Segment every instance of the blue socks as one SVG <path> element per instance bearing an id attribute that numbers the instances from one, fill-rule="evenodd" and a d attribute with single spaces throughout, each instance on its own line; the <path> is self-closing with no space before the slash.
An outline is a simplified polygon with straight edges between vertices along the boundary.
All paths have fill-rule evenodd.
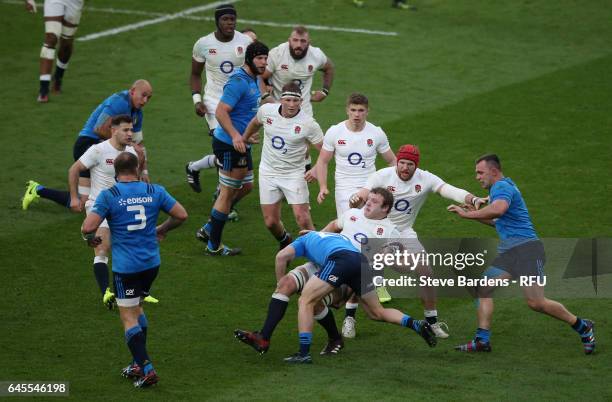
<path id="1" fill-rule="evenodd" d="M 135 362 L 144 370 L 145 375 L 154 369 L 146 350 L 145 343 L 145 338 L 142 329 L 138 324 L 125 332 L 125 336 L 126 342 Z"/>
<path id="2" fill-rule="evenodd" d="M 490 331 L 489 329 L 477 328 L 475 339 L 478 339 L 485 343 L 489 343 L 490 339 Z"/>
<path id="3" fill-rule="evenodd" d="M 400 325 L 404 327 L 407 327 L 413 329 L 417 333 L 420 329 L 421 324 L 419 320 L 414 320 L 413 318 L 406 314 L 404 314 Z"/>
<path id="4" fill-rule="evenodd" d="M 206 224 L 206 228 L 210 235 L 208 243 L 208 248 L 213 251 L 218 249 L 221 243 L 221 238 L 223 229 L 226 222 L 228 218 L 228 214 L 220 212 L 213 208 L 211 212 L 210 222 Z"/>
<path id="5" fill-rule="evenodd" d="M 312 341 L 312 332 L 300 332 L 299 335 L 300 346 L 300 350 L 299 352 L 301 356 L 305 356 L 309 354 L 310 348 Z"/>

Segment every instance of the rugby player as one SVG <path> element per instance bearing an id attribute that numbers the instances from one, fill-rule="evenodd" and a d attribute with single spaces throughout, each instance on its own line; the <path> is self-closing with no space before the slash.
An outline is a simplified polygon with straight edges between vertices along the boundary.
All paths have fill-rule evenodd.
<path id="1" fill-rule="evenodd" d="M 490 204 L 479 210 L 469 210 L 457 205 L 451 205 L 447 209 L 463 218 L 477 220 L 487 225 L 494 226 L 499 236 L 498 254 L 491 266 L 483 275 L 488 278 L 505 279 L 517 279 L 521 276 L 544 277 L 545 250 L 536 233 L 522 195 L 515 183 L 503 174 L 499 157 L 493 153 L 480 157 L 476 162 L 476 179 L 480 182 L 481 186 L 489 191 Z M 570 325 L 580 336 L 585 354 L 593 354 L 596 345 L 593 321 L 579 318 L 570 312 L 561 303 L 544 297 L 544 286 L 535 285 L 522 287 L 527 304 L 532 310 L 549 315 Z M 467 352 L 491 352 L 490 335 L 494 305 L 492 294 L 494 287 L 478 288 L 478 326 L 474 339 L 466 344 L 456 346 L 456 350 Z"/>
<path id="2" fill-rule="evenodd" d="M 117 182 L 109 188 L 101 192 L 82 225 L 81 231 L 84 238 L 90 246 L 97 247 L 102 241 L 96 234 L 103 222 L 107 221 L 113 242 L 113 276 L 120 316 L 125 332 L 125 340 L 133 358 L 132 363 L 122 370 L 122 376 L 134 380 L 134 387 L 143 388 L 156 384 L 159 380 L 146 348 L 148 321 L 142 305 L 143 297 L 147 296 L 156 277 L 160 266 L 159 241 L 163 240 L 168 232 L 183 223 L 187 218 L 187 212 L 162 186 L 139 181 L 138 160 L 132 153 L 121 152 L 110 165 L 114 167 Z M 158 216 L 160 210 L 168 214 L 169 218 L 163 223 L 156 227 Z"/>
<path id="3" fill-rule="evenodd" d="M 245 51 L 245 65 L 237 70 L 230 78 L 223 89 L 223 93 L 216 110 L 216 118 L 219 124 L 215 130 L 213 138 L 213 150 L 221 166 L 219 172 L 220 193 L 211 211 L 210 220 L 198 230 L 196 237 L 207 244 L 205 250 L 208 255 L 215 255 L 232 256 L 240 253 L 240 249 L 233 249 L 223 245 L 221 239 L 223 230 L 236 195 L 244 185 L 252 187 L 253 177 L 253 169 L 250 145 L 244 142 L 243 135 L 248 124 L 257 113 L 260 93 L 256 77 L 264 72 L 267 61 L 268 49 L 266 45 L 261 42 L 252 42 Z"/>
<path id="4" fill-rule="evenodd" d="M 301 230 L 314 230 L 310 212 L 308 184 L 304 174 L 306 163 L 305 155 L 310 144 L 319 152 L 322 146 L 323 134 L 319 124 L 301 109 L 302 93 L 296 82 L 284 85 L 279 104 L 263 104 L 245 130 L 244 137 L 246 142 L 264 126 L 264 134 L 261 159 L 259 167 L 259 189 L 261 209 L 266 227 L 279 242 L 281 249 L 291 243 L 292 239 L 281 220 L 281 210 L 283 197 L 290 204 L 296 221 Z"/>
<path id="5" fill-rule="evenodd" d="M 147 168 L 146 151 L 143 140 L 143 114 L 142 110 L 152 97 L 153 92 L 151 84 L 142 78 L 133 83 L 130 89 L 113 94 L 102 102 L 91 114 L 77 137 L 73 147 L 73 157 L 76 162 L 91 146 L 111 137 L 111 123 L 113 116 L 128 115 L 132 117 L 133 129 L 132 141 L 136 150 L 144 156 L 141 160 L 143 181 L 149 181 Z M 22 209 L 27 210 L 32 202 L 36 201 L 40 197 L 53 201 L 64 207 L 70 208 L 70 192 L 48 188 L 31 179 L 27 184 L 25 193 L 22 202 Z M 90 170 L 80 172 L 78 190 L 83 202 L 87 200 L 90 190 Z"/>
<path id="6" fill-rule="evenodd" d="M 56 59 L 56 67 L 53 77 L 53 91 L 57 94 L 61 93 L 62 83 L 65 71 L 68 67 L 69 61 L 72 54 L 74 37 L 79 24 L 83 7 L 83 0 L 44 0 L 45 37 L 40 54 L 40 79 L 39 94 L 36 100 L 40 103 L 47 103 L 49 99 L 49 94 L 53 61 Z M 37 13 L 35 0 L 25 0 L 26 10 L 32 13 Z M 56 58 L 56 50 L 59 44 L 59 50 Z"/>
<path id="7" fill-rule="evenodd" d="M 478 208 L 486 202 L 483 198 L 476 197 L 465 190 L 450 185 L 434 174 L 418 168 L 420 160 L 420 152 L 416 146 L 409 144 L 400 147 L 396 155 L 397 159 L 397 166 L 385 168 L 377 171 L 369 177 L 365 186 L 350 198 L 350 202 L 352 206 L 362 205 L 370 190 L 375 187 L 383 187 L 388 189 L 393 193 L 394 199 L 393 207 L 389 215 L 389 219 L 398 226 L 404 246 L 411 253 L 422 253 L 426 251 L 418 239 L 417 233 L 412 228 L 420 210 L 430 193 L 436 193 L 445 198 L 461 203 L 472 205 Z M 447 325 L 438 322 L 436 304 L 436 295 L 433 286 L 421 287 L 421 297 L 424 307 L 424 316 L 438 338 L 447 338 L 449 334 L 441 327 Z M 421 263 L 414 269 L 419 276 L 432 276 L 431 268 L 425 264 Z"/>

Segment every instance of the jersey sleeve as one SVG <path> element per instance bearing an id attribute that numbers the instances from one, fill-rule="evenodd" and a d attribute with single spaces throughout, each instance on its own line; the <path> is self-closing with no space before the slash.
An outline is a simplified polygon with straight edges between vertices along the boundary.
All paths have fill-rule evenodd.
<path id="1" fill-rule="evenodd" d="M 232 76 L 225 85 L 223 90 L 223 94 L 220 101 L 234 108 L 245 92 L 246 93 L 248 90 L 248 84 L 242 79 L 238 77 Z"/>
<path id="2" fill-rule="evenodd" d="M 315 51 L 317 63 L 318 64 L 316 69 L 318 70 L 322 69 L 325 64 L 327 63 L 328 59 L 324 52 L 319 48 L 318 47 L 316 53 Z"/>
<path id="3" fill-rule="evenodd" d="M 305 242 L 304 240 L 305 236 L 300 236 L 291 243 L 290 245 L 294 248 L 295 252 L 295 257 L 301 257 L 305 256 Z"/>
<path id="4" fill-rule="evenodd" d="M 205 58 L 205 53 L 204 44 L 203 44 L 201 39 L 194 44 L 192 55 L 193 59 L 197 62 L 201 63 L 205 63 L 206 59 Z"/>
<path id="5" fill-rule="evenodd" d="M 133 132 L 135 133 L 140 132 L 142 131 L 143 119 L 143 115 L 142 110 L 139 110 L 137 113 L 137 119 L 136 123 L 133 128 Z"/>
<path id="6" fill-rule="evenodd" d="M 159 203 L 160 207 L 163 211 L 167 213 L 173 208 L 177 201 L 171 196 L 163 186 L 159 185 L 155 185 L 156 191 L 159 195 Z"/>
<path id="7" fill-rule="evenodd" d="M 445 183 L 446 182 L 436 175 L 432 173 L 427 171 L 422 171 L 425 173 L 426 181 L 428 185 L 430 193 L 431 192 L 437 192 L 440 188 L 441 186 L 445 184 Z"/>
<path id="8" fill-rule="evenodd" d="M 266 69 L 268 71 L 273 74 L 275 70 L 276 69 L 279 57 L 279 50 L 278 48 L 274 48 L 269 51 L 269 52 Z"/>
<path id="9" fill-rule="evenodd" d="M 378 137 L 377 152 L 381 154 L 386 152 L 390 150 L 390 146 L 387 135 L 386 134 L 380 127 L 378 130 Z"/>
<path id="10" fill-rule="evenodd" d="M 87 149 L 85 153 L 78 159 L 88 170 L 99 163 L 100 152 L 97 146 L 92 146 Z"/>
<path id="11" fill-rule="evenodd" d="M 372 173 L 368 178 L 366 183 L 363 187 L 369 190 L 376 187 L 385 187 L 382 182 L 381 177 L 381 173 L 379 171 Z"/>
<path id="12" fill-rule="evenodd" d="M 103 190 L 97 197 L 94 205 L 91 210 L 91 212 L 95 213 L 104 219 L 109 215 L 110 205 L 111 205 L 110 194 L 109 190 Z"/>
<path id="13" fill-rule="evenodd" d="M 265 120 L 265 115 L 267 112 L 267 110 L 266 109 L 268 104 L 263 104 L 265 105 L 260 106 L 257 111 L 256 116 L 257 121 L 261 123 L 262 124 L 264 124 Z"/>
<path id="14" fill-rule="evenodd" d="M 323 149 L 330 152 L 334 152 L 335 150 L 335 142 L 334 133 L 331 127 L 330 129 L 328 129 L 324 136 L 322 149 Z"/>
<path id="15" fill-rule="evenodd" d="M 310 124 L 309 127 L 308 133 L 306 137 L 308 141 L 312 144 L 318 144 L 323 141 L 324 138 L 322 130 L 319 124 L 313 119 Z"/>
<path id="16" fill-rule="evenodd" d="M 490 205 L 495 201 L 500 200 L 505 200 L 510 206 L 513 196 L 512 186 L 507 183 L 502 181 L 498 181 L 491 189 L 490 194 Z"/>

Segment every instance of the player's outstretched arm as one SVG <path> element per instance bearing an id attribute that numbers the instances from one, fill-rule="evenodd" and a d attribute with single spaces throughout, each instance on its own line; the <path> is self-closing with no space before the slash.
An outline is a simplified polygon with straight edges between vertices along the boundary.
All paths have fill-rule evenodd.
<path id="1" fill-rule="evenodd" d="M 437 193 L 443 197 L 449 199 L 458 203 L 464 203 L 469 205 L 473 205 L 477 210 L 483 205 L 487 203 L 487 199 L 485 198 L 477 197 L 465 190 L 453 186 L 447 183 L 445 183 L 438 188 Z"/>
<path id="2" fill-rule="evenodd" d="M 169 216 L 167 220 L 158 226 L 157 226 L 156 230 L 158 241 L 163 240 L 166 236 L 168 232 L 180 226 L 188 217 L 187 212 L 183 206 L 177 201 L 168 213 Z"/>
<path id="3" fill-rule="evenodd" d="M 319 231 L 323 232 L 334 233 L 339 233 L 341 232 L 341 228 L 338 225 L 338 221 L 339 220 L 335 219 L 330 222 L 323 228 Z"/>
<path id="4" fill-rule="evenodd" d="M 290 244 L 277 253 L 275 261 L 275 271 L 277 283 L 286 273 L 288 265 L 295 257 L 295 251 L 294 247 Z"/>
<path id="5" fill-rule="evenodd" d="M 458 205 L 450 205 L 447 210 L 456 214 L 465 219 L 473 219 L 489 225 L 494 226 L 494 220 L 504 215 L 510 205 L 504 200 L 497 200 L 482 209 L 471 211 Z"/>

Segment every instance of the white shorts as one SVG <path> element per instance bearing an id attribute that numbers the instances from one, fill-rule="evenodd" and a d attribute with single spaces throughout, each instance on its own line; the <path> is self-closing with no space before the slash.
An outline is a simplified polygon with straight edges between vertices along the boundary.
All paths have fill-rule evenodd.
<path id="1" fill-rule="evenodd" d="M 345 189 L 341 188 L 337 188 L 335 191 L 335 199 L 337 214 L 338 219 L 340 219 L 346 211 L 350 209 L 349 204 L 349 200 L 351 196 L 359 191 L 360 187 Z"/>
<path id="2" fill-rule="evenodd" d="M 85 204 L 85 206 L 86 214 L 89 215 L 91 210 L 91 209 L 95 203 L 95 201 L 94 200 L 90 200 L 88 199 Z M 101 228 L 105 228 L 110 230 L 108 223 L 106 219 L 104 219 L 100 225 L 99 227 Z"/>
<path id="3" fill-rule="evenodd" d="M 44 17 L 57 17 L 62 16 L 68 22 L 75 25 L 79 24 L 83 7 L 83 0 L 44 0 Z"/>
<path id="4" fill-rule="evenodd" d="M 210 99 L 206 94 L 203 101 L 208 113 L 205 114 L 205 118 L 209 128 L 209 130 L 215 130 L 219 125 L 216 119 L 215 113 L 218 105 L 219 99 Z"/>
<path id="5" fill-rule="evenodd" d="M 287 200 L 288 204 L 309 204 L 309 191 L 308 186 L 304 178 L 287 178 L 266 176 L 260 173 L 259 176 L 259 184 L 260 204 L 276 204 L 284 198 Z"/>

